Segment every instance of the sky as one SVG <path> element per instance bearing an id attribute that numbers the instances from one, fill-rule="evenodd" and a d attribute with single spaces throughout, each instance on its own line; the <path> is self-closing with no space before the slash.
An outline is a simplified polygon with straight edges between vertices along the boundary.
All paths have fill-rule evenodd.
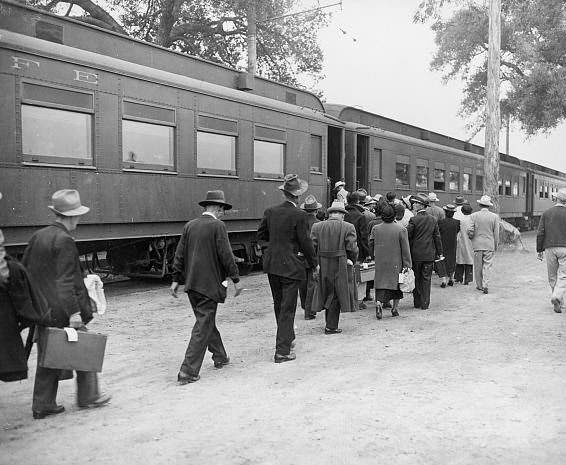
<path id="1" fill-rule="evenodd" d="M 465 127 L 466 121 L 457 115 L 462 95 L 460 82 L 453 81 L 444 86 L 441 73 L 430 71 L 430 63 L 435 50 L 434 37 L 429 25 L 413 23 L 412 18 L 421 0 L 343 0 L 343 6 L 329 9 L 333 13 L 330 25 L 319 33 L 319 40 L 325 55 L 323 72 L 326 77 L 319 84 L 327 102 L 345 104 L 467 141 L 469 137 Z M 527 140 L 517 127 L 512 126 L 510 137 L 510 154 L 566 173 L 566 125 L 562 125 L 547 136 L 541 135 Z M 481 132 L 471 142 L 484 146 L 484 136 Z M 505 131 L 501 131 L 500 151 L 505 153 Z M 320 5 L 336 3 L 336 0 L 320 0 Z"/>

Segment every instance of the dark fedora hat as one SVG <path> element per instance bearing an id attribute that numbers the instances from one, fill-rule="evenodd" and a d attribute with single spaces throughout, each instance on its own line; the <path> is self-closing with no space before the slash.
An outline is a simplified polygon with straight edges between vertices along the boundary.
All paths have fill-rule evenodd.
<path id="1" fill-rule="evenodd" d="M 308 190 L 308 183 L 300 178 L 295 174 L 287 174 L 284 178 L 284 184 L 278 187 L 279 189 L 289 193 L 294 196 L 299 196 Z"/>
<path id="2" fill-rule="evenodd" d="M 312 211 L 320 209 L 322 206 L 319 202 L 318 204 L 316 197 L 313 195 L 308 195 L 305 199 L 305 203 L 301 204 L 300 208 L 306 211 Z"/>
<path id="3" fill-rule="evenodd" d="M 448 204 L 443 207 L 443 209 L 446 211 L 451 212 L 455 212 L 456 210 L 456 206 L 452 204 Z"/>
<path id="4" fill-rule="evenodd" d="M 463 196 L 461 195 L 459 195 L 455 197 L 455 201 L 454 202 L 456 206 L 459 206 L 464 204 L 465 202 L 465 200 Z"/>
<path id="5" fill-rule="evenodd" d="M 428 206 L 429 204 L 429 196 L 426 194 L 420 193 L 416 195 L 412 195 L 409 200 L 412 206 L 414 203 L 418 203 L 424 206 Z"/>
<path id="6" fill-rule="evenodd" d="M 205 207 L 209 205 L 218 205 L 223 206 L 227 210 L 232 209 L 232 205 L 226 202 L 225 199 L 224 192 L 221 190 L 213 190 L 207 192 L 205 199 L 199 202 L 199 206 Z"/>

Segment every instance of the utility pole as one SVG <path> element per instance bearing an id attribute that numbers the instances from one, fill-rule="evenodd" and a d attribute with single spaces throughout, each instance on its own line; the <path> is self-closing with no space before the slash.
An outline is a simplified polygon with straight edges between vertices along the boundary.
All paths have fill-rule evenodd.
<path id="1" fill-rule="evenodd" d="M 256 0 L 248 0 L 247 13 L 247 20 L 248 24 L 247 33 L 248 62 L 247 70 L 250 77 L 253 79 L 257 73 L 257 50 L 256 46 L 257 40 L 257 21 Z"/>
<path id="2" fill-rule="evenodd" d="M 501 0 L 490 0 L 489 13 L 489 39 L 488 62 L 487 98 L 484 161 L 485 182 L 484 193 L 491 196 L 494 206 L 495 212 L 499 212 L 498 186 L 499 174 L 499 143 L 500 127 L 501 123 L 500 118 L 500 104 L 499 100 L 500 88 L 500 53 L 501 31 Z"/>

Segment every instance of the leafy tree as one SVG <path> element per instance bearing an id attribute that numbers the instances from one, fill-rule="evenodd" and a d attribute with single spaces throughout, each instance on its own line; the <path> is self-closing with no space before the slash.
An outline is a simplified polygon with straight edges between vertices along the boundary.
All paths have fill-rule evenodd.
<path id="1" fill-rule="evenodd" d="M 502 0 L 501 61 L 502 91 L 501 110 L 502 118 L 509 117 L 519 122 L 525 132 L 530 135 L 540 132 L 548 132 L 566 119 L 566 0 Z M 435 35 L 437 49 L 431 64 L 431 69 L 443 72 L 445 81 L 460 78 L 464 83 L 464 95 L 461 105 L 461 114 L 469 119 L 471 126 L 477 129 L 483 125 L 487 78 L 488 36 L 488 2 L 456 0 L 423 0 L 415 16 L 415 21 L 430 22 Z"/>
<path id="2" fill-rule="evenodd" d="M 257 49 L 258 73 L 268 78 L 293 85 L 299 85 L 299 79 L 308 76 L 315 85 L 321 78 L 323 55 L 317 40 L 318 30 L 327 23 L 329 15 L 320 10 L 304 14 L 271 20 L 295 10 L 296 0 L 102 0 L 97 2 L 93 0 L 25 0 L 29 4 L 59 14 L 65 15 L 146 41 L 233 67 L 241 68 L 247 55 L 246 37 L 248 2 L 255 1 L 258 19 L 257 26 Z"/>

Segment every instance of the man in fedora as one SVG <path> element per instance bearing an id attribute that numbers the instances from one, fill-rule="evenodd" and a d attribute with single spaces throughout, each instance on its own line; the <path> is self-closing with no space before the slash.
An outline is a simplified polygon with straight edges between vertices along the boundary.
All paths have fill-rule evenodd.
<path id="1" fill-rule="evenodd" d="M 488 293 L 492 264 L 499 240 L 499 216 L 488 209 L 494 206 L 489 195 L 484 195 L 477 201 L 481 209 L 470 216 L 470 223 L 467 230 L 468 236 L 472 241 L 472 245 L 474 252 L 474 277 L 476 284 L 476 288 L 486 294 Z"/>
<path id="2" fill-rule="evenodd" d="M 71 234 L 77 227 L 81 216 L 89 212 L 89 208 L 82 205 L 78 190 L 64 189 L 53 193 L 52 203 L 49 207 L 55 214 L 55 222 L 35 233 L 30 240 L 22 261 L 39 292 L 44 296 L 51 311 L 51 326 L 60 328 L 69 327 L 81 328 L 94 318 L 87 290 L 84 284 L 77 247 Z M 56 404 L 56 398 L 59 379 L 63 375 L 62 370 L 47 368 L 39 366 L 39 355 L 34 387 L 32 409 L 34 418 L 39 419 L 65 411 L 64 407 Z M 77 400 L 80 408 L 90 408 L 103 406 L 110 401 L 110 396 L 100 394 L 97 373 L 77 371 Z M 41 334 L 38 343 L 38 353 L 43 352 L 43 344 Z"/>
<path id="3" fill-rule="evenodd" d="M 454 200 L 455 210 L 453 217 L 454 219 L 459 220 L 459 221 L 463 219 L 465 215 L 462 211 L 462 207 L 466 202 L 465 198 L 461 195 L 457 195 Z"/>
<path id="4" fill-rule="evenodd" d="M 335 199 L 345 203 L 347 202 L 347 197 L 349 193 L 345 188 L 345 184 L 346 185 L 344 181 L 341 180 L 336 182 L 334 187 L 335 195 Z"/>
<path id="5" fill-rule="evenodd" d="M 338 328 L 340 311 L 352 311 L 353 301 L 353 296 L 350 292 L 348 285 L 348 264 L 353 265 L 357 258 L 358 251 L 355 226 L 343 220 L 347 212 L 342 202 L 334 201 L 328 210 L 329 220 L 312 225 L 311 237 L 318 260 L 317 272 L 320 292 L 319 306 L 326 310 L 325 315 L 325 334 L 337 334 L 343 331 Z"/>
<path id="6" fill-rule="evenodd" d="M 430 300 L 431 278 L 435 259 L 442 260 L 442 245 L 437 220 L 426 212 L 429 204 L 428 198 L 426 194 L 419 194 L 411 197 L 410 201 L 414 214 L 410 219 L 407 228 L 408 237 L 410 245 L 412 265 L 415 276 L 415 288 L 413 292 L 414 306 L 416 308 L 428 309 L 430 304 Z"/>
<path id="7" fill-rule="evenodd" d="M 556 313 L 561 313 L 564 306 L 564 299 L 566 292 L 566 188 L 560 188 L 556 194 L 556 204 L 544 212 L 539 222 L 537 233 L 537 248 L 538 258 L 542 261 L 543 253 L 546 255 L 548 278 L 552 293 L 551 302 Z"/>
<path id="8" fill-rule="evenodd" d="M 238 270 L 228 237 L 226 226 L 220 219 L 226 210 L 230 210 L 233 206 L 226 202 L 223 190 L 207 191 L 206 198 L 198 203 L 205 209 L 202 215 L 186 223 L 176 250 L 173 265 L 173 281 L 171 285 L 171 293 L 176 298 L 179 285 L 183 283 L 196 319 L 185 355 L 178 374 L 178 383 L 183 385 L 200 380 L 199 374 L 207 349 L 211 352 L 215 368 L 221 368 L 230 362 L 215 322 L 217 305 L 225 301 L 227 293 L 227 278 L 231 278 L 235 288 L 235 297 L 239 295 L 242 289 Z"/>
<path id="9" fill-rule="evenodd" d="M 305 320 L 316 319 L 316 312 L 312 311 L 312 301 L 314 290 L 313 269 L 307 269 L 306 276 L 306 280 L 301 282 L 299 289 L 299 294 L 302 308 L 304 311 L 304 316 Z M 308 216 L 308 233 L 310 234 L 313 224 L 320 222 L 317 217 L 318 211 L 322 206 L 317 200 L 314 195 L 308 195 L 300 208 L 307 212 Z"/>
<path id="10" fill-rule="evenodd" d="M 308 214 L 298 207 L 299 196 L 305 193 L 308 188 L 307 182 L 301 179 L 295 174 L 287 174 L 284 178 L 284 183 L 279 187 L 285 198 L 284 203 L 268 208 L 265 213 L 258 229 L 258 240 L 269 243 L 263 257 L 263 269 L 267 274 L 273 298 L 277 326 L 276 345 L 274 358 L 275 364 L 293 360 L 297 357 L 291 349 L 295 339 L 294 322 L 297 301 L 297 293 L 301 282 L 306 279 L 306 269 L 313 268 L 317 265 L 311 240 L 308 231 Z"/>
<path id="11" fill-rule="evenodd" d="M 441 287 L 452 286 L 454 285 L 454 275 L 456 264 L 456 256 L 457 240 L 460 227 L 460 221 L 454 218 L 456 210 L 456 206 L 452 204 L 448 204 L 443 207 L 446 216 L 445 219 L 439 221 L 438 224 L 445 260 L 441 261 L 442 265 L 438 268 L 442 270 L 441 276 L 442 280 Z"/>
<path id="12" fill-rule="evenodd" d="M 427 213 L 432 216 L 438 221 L 445 218 L 445 213 L 443 209 L 436 204 L 440 201 L 439 200 L 436 193 L 430 191 L 428 198 L 429 205 L 427 209 Z"/>

